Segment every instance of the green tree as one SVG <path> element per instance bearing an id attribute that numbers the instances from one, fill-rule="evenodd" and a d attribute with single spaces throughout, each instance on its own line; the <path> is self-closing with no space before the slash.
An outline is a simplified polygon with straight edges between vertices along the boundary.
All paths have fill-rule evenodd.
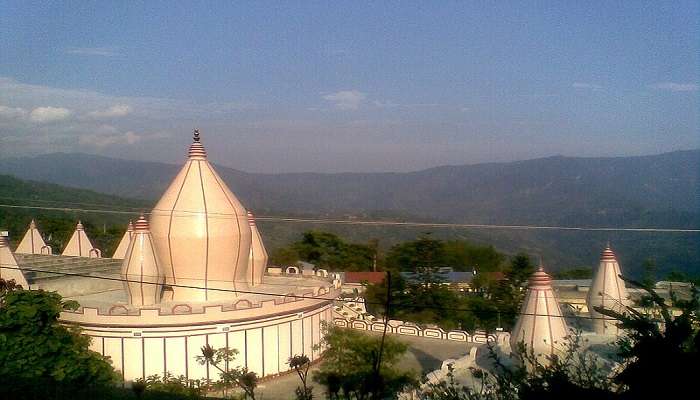
<path id="1" fill-rule="evenodd" d="M 314 380 L 326 386 L 328 399 L 362 400 L 371 398 L 384 399 L 395 398 L 404 389 L 414 384 L 415 380 L 412 373 L 399 370 L 397 364 L 401 357 L 407 350 L 407 346 L 391 337 L 385 337 L 381 368 L 377 377 L 375 368 L 379 354 L 381 338 L 358 331 L 334 326 L 325 325 L 322 347 L 326 348 L 320 370 L 314 374 Z"/>
<path id="2" fill-rule="evenodd" d="M 509 267 L 506 269 L 505 274 L 508 281 L 511 285 L 518 287 L 522 287 L 525 283 L 535 271 L 535 267 L 530 258 L 526 253 L 517 253 L 511 260 Z"/>
<path id="3" fill-rule="evenodd" d="M 581 267 L 583 268 L 576 268 L 565 270 L 556 271 L 552 273 L 553 279 L 591 279 L 593 276 L 593 268 Z"/>
<path id="4" fill-rule="evenodd" d="M 270 262 L 272 265 L 285 266 L 289 266 L 294 265 L 298 263 L 300 259 L 298 252 L 294 248 L 288 247 L 281 247 L 273 250 L 270 256 Z"/>
<path id="5" fill-rule="evenodd" d="M 69 395 L 75 398 L 86 392 L 97 390 L 106 390 L 118 380 L 118 376 L 110 364 L 108 359 L 89 349 L 89 337 L 81 335 L 78 329 L 59 324 L 58 319 L 61 312 L 76 309 L 79 305 L 73 301 L 64 301 L 58 293 L 39 290 L 19 290 L 11 284 L 0 280 L 0 311 L 0 381 L 5 392 L 20 394 L 28 398 L 35 396 L 39 398 L 59 398 Z"/>
<path id="6" fill-rule="evenodd" d="M 689 300 L 672 299 L 678 311 L 674 314 L 665 300 L 650 287 L 643 283 L 625 279 L 630 286 L 643 288 L 657 312 L 650 314 L 642 313 L 629 306 L 624 313 L 596 306 L 596 311 L 618 320 L 621 328 L 627 333 L 616 342 L 620 364 L 613 375 L 608 372 L 613 368 L 610 360 L 603 360 L 584 347 L 581 331 L 575 330 L 568 338 L 568 344 L 562 354 L 549 356 L 546 363 L 540 362 L 533 351 L 527 351 L 522 343 L 514 351 L 521 362 L 514 365 L 505 363 L 496 351 L 493 344 L 489 344 L 489 353 L 494 365 L 488 371 L 477 367 L 471 370 L 477 384 L 465 386 L 456 381 L 453 368 L 444 381 L 425 384 L 418 395 L 422 399 L 434 400 L 573 399 L 618 399 L 622 400 L 666 398 L 692 398 L 696 388 L 696 367 L 700 362 L 700 321 L 698 315 L 700 307 L 700 294 L 694 286 Z"/>
<path id="7" fill-rule="evenodd" d="M 205 399 L 208 391 L 210 388 L 206 381 L 189 379 L 183 375 L 175 376 L 167 372 L 164 376 L 154 375 L 149 376 L 144 379 L 138 379 L 132 383 L 132 390 L 138 399 L 153 399 L 172 400 L 179 399 L 194 400 Z"/>
<path id="8" fill-rule="evenodd" d="M 392 270 L 397 271 L 417 272 L 418 270 L 427 268 L 431 270 L 447 266 L 447 262 L 445 250 L 443 242 L 432 238 L 427 234 L 414 241 L 401 243 L 392 247 L 389 251 L 386 258 L 386 267 Z"/>
<path id="9" fill-rule="evenodd" d="M 519 312 L 525 292 L 524 287 L 527 281 L 534 271 L 535 268 L 527 254 L 520 253 L 512 257 L 509 265 L 504 272 L 504 279 L 491 282 L 490 286 L 487 290 L 487 296 L 496 308 L 496 312 L 500 322 L 500 326 L 507 329 L 513 325 Z"/>
<path id="10" fill-rule="evenodd" d="M 300 259 L 314 264 L 318 267 L 335 271 L 339 270 L 344 271 L 371 271 L 372 269 L 375 252 L 370 246 L 362 244 L 347 243 L 336 235 L 331 233 L 318 231 L 307 231 L 302 236 L 301 240 L 292 244 L 289 248 L 296 253 Z"/>
<path id="11" fill-rule="evenodd" d="M 457 271 L 466 271 L 470 272 L 474 269 L 478 272 L 492 272 L 501 270 L 505 259 L 504 255 L 500 253 L 491 245 L 485 246 L 476 245 L 463 240 L 452 240 L 444 242 L 445 261 L 446 265 Z"/>
<path id="12" fill-rule="evenodd" d="M 296 355 L 289 358 L 288 365 L 296 372 L 300 379 L 302 386 L 296 388 L 295 392 L 297 400 L 313 400 L 313 388 L 309 387 L 307 382 L 309 370 L 311 366 L 311 362 L 307 355 L 301 355 Z"/>
<path id="13" fill-rule="evenodd" d="M 257 388 L 258 378 L 255 372 L 250 371 L 245 367 L 227 368 L 228 364 L 234 361 L 238 351 L 234 349 L 224 348 L 215 349 L 208 344 L 200 349 L 202 354 L 197 356 L 197 361 L 202 365 L 208 364 L 214 366 L 219 372 L 219 380 L 214 383 L 215 388 L 222 390 L 228 390 L 234 388 L 240 388 L 244 392 L 246 397 L 255 400 L 255 389 Z"/>
<path id="14" fill-rule="evenodd" d="M 666 279 L 668 281 L 675 282 L 679 282 L 692 283 L 696 286 L 700 285 L 700 277 L 690 275 L 684 272 L 676 270 L 673 270 L 667 274 Z"/>
<path id="15" fill-rule="evenodd" d="M 656 274 L 657 272 L 657 267 L 656 262 L 653 258 L 649 258 L 644 261 L 643 266 L 643 272 L 641 284 L 646 287 L 652 287 L 656 284 L 657 278 Z"/>
<path id="16" fill-rule="evenodd" d="M 625 279 L 628 284 L 643 289 L 656 311 L 651 316 L 628 307 L 624 313 L 599 307 L 595 310 L 620 321 L 620 326 L 628 333 L 618 341 L 620 356 L 625 360 L 624 369 L 615 376 L 615 380 L 625 391 L 625 398 L 633 399 L 640 398 L 683 398 L 696 388 L 695 381 L 697 377 L 695 371 L 700 362 L 700 294 L 693 285 L 690 299 L 682 300 L 672 296 L 673 302 L 680 312 L 679 316 L 674 314 L 664 299 L 660 296 L 646 283 Z"/>

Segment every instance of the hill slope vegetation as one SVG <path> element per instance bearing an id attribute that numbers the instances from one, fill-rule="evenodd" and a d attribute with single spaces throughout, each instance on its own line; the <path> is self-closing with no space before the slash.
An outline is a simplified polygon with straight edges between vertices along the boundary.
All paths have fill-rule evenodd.
<path id="1" fill-rule="evenodd" d="M 280 174 L 255 174 L 218 166 L 219 173 L 244 203 L 259 213 L 272 213 L 321 216 L 383 217 L 448 222 L 523 225 L 530 224 L 599 227 L 631 227 L 700 228 L 700 149 L 639 157 L 593 158 L 551 157 L 517 162 L 438 167 L 410 173 L 350 173 L 330 174 L 308 173 Z M 553 268 L 594 264 L 604 243 L 610 239 L 623 257 L 636 271 L 647 258 L 655 258 L 661 271 L 676 269 L 691 271 L 700 269 L 700 241 L 697 234 L 632 234 L 581 232 L 482 231 L 436 232 L 438 236 L 451 237 L 465 235 L 476 241 L 491 242 L 508 253 L 521 250 L 544 255 Z M 48 182 L 110 194 L 143 199 L 151 202 L 159 197 L 179 169 L 178 165 L 123 160 L 91 155 L 55 153 L 36 157 L 0 160 L 0 171 L 22 178 Z M 390 244 L 399 237 L 403 240 L 415 237 L 421 230 L 395 231 L 377 229 L 371 234 L 366 228 L 337 228 L 328 229 L 353 238 L 381 237 Z M 295 228 L 274 226 L 267 229 L 274 234 L 273 242 L 287 242 L 308 226 Z"/>

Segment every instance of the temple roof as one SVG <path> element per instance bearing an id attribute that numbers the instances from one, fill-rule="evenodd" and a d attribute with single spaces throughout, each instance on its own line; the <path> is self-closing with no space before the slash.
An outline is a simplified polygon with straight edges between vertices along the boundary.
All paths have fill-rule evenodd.
<path id="1" fill-rule="evenodd" d="M 112 256 L 112 258 L 117 259 L 124 259 L 127 250 L 134 230 L 134 227 L 132 221 L 129 221 L 126 232 L 122 237 L 117 247 Z"/>
<path id="2" fill-rule="evenodd" d="M 6 236 L 0 236 L 0 278 L 7 280 L 13 280 L 24 289 L 28 289 L 29 285 L 23 273 L 19 268 L 17 261 L 9 246 L 9 242 Z"/>
<path id="3" fill-rule="evenodd" d="M 148 222 L 142 214 L 133 227 L 133 236 L 128 247 L 121 269 L 121 277 L 125 279 L 124 286 L 127 292 L 130 304 L 138 306 L 150 305 L 159 303 L 161 299 L 161 293 L 164 276 L 161 265 L 156 254 L 149 228 Z"/>
<path id="4" fill-rule="evenodd" d="M 247 287 L 251 277 L 247 276 L 252 236 L 245 208 L 208 161 L 199 131 L 195 130 L 186 161 L 151 213 L 151 232 L 159 258 L 163 264 L 167 282 L 207 288 L 233 289 Z M 227 292 L 200 290 L 174 289 L 175 299 L 207 301 L 211 295 L 223 294 Z"/>
<path id="5" fill-rule="evenodd" d="M 101 257 L 101 253 L 99 249 L 96 249 L 87 235 L 81 222 L 82 221 L 78 221 L 76 228 L 68 243 L 61 254 L 67 256 L 90 257 Z"/>
<path id="6" fill-rule="evenodd" d="M 51 254 L 51 250 L 49 246 L 47 246 L 33 219 L 32 219 L 26 232 L 15 251 L 16 253 L 27 254 Z"/>
<path id="7" fill-rule="evenodd" d="M 260 284 L 266 269 L 268 260 L 268 255 L 263 242 L 262 237 L 256 225 L 254 216 L 251 211 L 247 211 L 247 216 L 251 232 L 251 241 L 249 261 L 249 276 L 250 282 L 254 285 Z"/>
<path id="8" fill-rule="evenodd" d="M 557 353 L 566 343 L 566 338 L 569 333 L 568 327 L 565 321 L 551 285 L 552 280 L 541 265 L 530 277 L 527 292 L 523 302 L 520 314 L 511 335 L 510 343 L 512 349 L 517 349 L 518 343 L 523 342 L 528 350 L 532 350 L 541 362 L 546 362 L 546 356 Z"/>
<path id="9" fill-rule="evenodd" d="M 608 244 L 602 253 L 598 269 L 595 272 L 587 297 L 587 302 L 588 308 L 592 316 L 599 319 L 594 322 L 596 332 L 603 334 L 619 334 L 616 322 L 612 320 L 608 321 L 603 320 L 604 316 L 596 311 L 593 307 L 601 307 L 614 310 L 618 312 L 624 312 L 626 308 L 630 303 L 629 296 L 624 281 L 621 277 L 621 272 L 619 264 L 615 255 L 609 244 Z"/>

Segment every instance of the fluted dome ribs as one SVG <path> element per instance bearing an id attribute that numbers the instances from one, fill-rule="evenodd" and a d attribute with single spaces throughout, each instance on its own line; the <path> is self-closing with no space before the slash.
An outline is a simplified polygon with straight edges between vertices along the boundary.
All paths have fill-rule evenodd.
<path id="1" fill-rule="evenodd" d="M 263 240 L 257 227 L 252 212 L 248 211 L 247 215 L 252 235 L 252 240 L 250 249 L 249 264 L 249 275 L 250 282 L 254 285 L 262 283 L 262 278 L 267 267 L 268 255 L 264 246 Z"/>
<path id="2" fill-rule="evenodd" d="M 199 132 L 195 131 L 187 161 L 155 207 L 151 219 L 151 230 L 157 253 L 162 261 L 167 283 L 197 287 L 193 288 L 173 287 L 173 300 L 204 301 L 235 296 L 231 291 L 246 289 L 250 281 L 247 277 L 251 239 L 251 230 L 246 217 L 246 210 L 221 179 L 206 158 L 206 152 L 200 141 Z"/>
<path id="3" fill-rule="evenodd" d="M 620 267 L 616 257 L 609 245 L 603 251 L 598 268 L 594 275 L 587 297 L 587 305 L 591 316 L 594 318 L 593 323 L 596 333 L 617 335 L 621 333 L 618 327 L 617 321 L 596 311 L 594 307 L 601 307 L 623 313 L 630 302 L 626 287 L 624 281 L 620 278 L 621 272 Z"/>
<path id="4" fill-rule="evenodd" d="M 551 278 L 540 266 L 537 271 L 533 273 L 529 281 L 527 292 L 519 315 L 511 336 L 510 343 L 512 349 L 518 349 L 519 343 L 523 342 L 528 352 L 533 351 L 540 362 L 546 363 L 549 355 L 555 354 L 558 350 L 566 345 L 566 337 L 568 333 L 568 327 L 563 317 L 562 313 L 551 286 Z"/>
<path id="5" fill-rule="evenodd" d="M 129 221 L 126 232 L 124 234 L 112 256 L 113 259 L 124 259 L 130 242 L 133 234 L 134 228 L 132 221 Z"/>
<path id="6" fill-rule="evenodd" d="M 134 226 L 132 239 L 129 244 L 121 270 L 121 276 L 124 280 L 124 286 L 127 292 L 130 304 L 137 306 L 144 306 L 159 303 L 161 299 L 162 288 L 165 278 L 157 255 L 153 243 L 147 220 L 142 214 Z"/>

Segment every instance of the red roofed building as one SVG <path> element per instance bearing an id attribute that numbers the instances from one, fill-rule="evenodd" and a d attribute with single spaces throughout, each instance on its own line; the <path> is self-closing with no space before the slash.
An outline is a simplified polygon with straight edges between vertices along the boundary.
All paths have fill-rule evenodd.
<path id="1" fill-rule="evenodd" d="M 365 271 L 361 272 L 345 272 L 343 278 L 343 290 L 344 292 L 357 290 L 359 292 L 364 292 L 364 284 L 379 284 L 383 282 L 386 276 L 386 272 L 376 272 Z"/>

